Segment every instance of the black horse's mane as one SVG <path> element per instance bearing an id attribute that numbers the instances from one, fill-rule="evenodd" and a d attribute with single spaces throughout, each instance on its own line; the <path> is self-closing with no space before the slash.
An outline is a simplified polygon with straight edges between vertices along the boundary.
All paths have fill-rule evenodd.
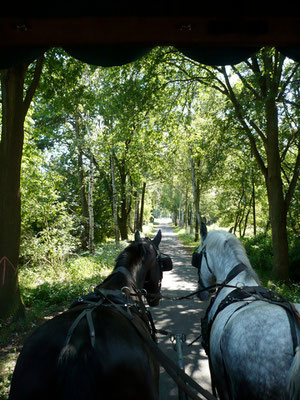
<path id="1" fill-rule="evenodd" d="M 114 270 L 115 269 L 122 266 L 125 267 L 138 263 L 141 259 L 146 257 L 150 252 L 149 245 L 148 247 L 145 241 L 138 242 L 134 241 L 133 241 L 120 253 L 116 260 L 115 266 Z"/>

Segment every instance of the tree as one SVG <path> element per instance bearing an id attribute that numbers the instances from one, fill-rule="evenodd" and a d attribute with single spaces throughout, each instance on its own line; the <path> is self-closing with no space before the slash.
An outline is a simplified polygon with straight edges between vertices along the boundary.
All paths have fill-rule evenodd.
<path id="1" fill-rule="evenodd" d="M 221 93 L 229 100 L 226 118 L 230 116 L 230 104 L 234 111 L 234 115 L 239 126 L 240 135 L 237 139 L 241 141 L 248 140 L 255 160 L 264 178 L 268 196 L 269 212 L 271 224 L 274 259 L 274 274 L 276 278 L 284 279 L 288 278 L 288 260 L 287 215 L 299 175 L 300 156 L 299 147 L 299 130 L 298 123 L 299 115 L 297 102 L 299 71 L 299 65 L 287 59 L 275 49 L 265 48 L 245 62 L 231 68 L 221 67 L 210 67 L 198 64 L 184 57 L 172 59 L 170 63 L 177 66 L 179 70 L 186 80 L 196 81 L 203 85 L 209 86 Z M 288 168 L 284 163 L 290 153 L 294 154 Z"/>
<path id="2" fill-rule="evenodd" d="M 93 241 L 89 241 L 94 231 L 91 205 L 87 181 L 87 174 L 90 179 L 92 175 L 86 172 L 94 161 L 91 146 L 92 141 L 89 132 L 90 119 L 95 117 L 95 107 L 90 79 L 92 72 L 88 66 L 70 57 L 60 50 L 56 49 L 47 53 L 45 69 L 41 81 L 41 92 L 39 102 L 35 109 L 34 116 L 38 130 L 36 136 L 38 145 L 57 153 L 56 158 L 61 160 L 60 164 L 69 164 L 69 168 L 64 168 L 64 174 L 70 176 L 67 180 L 69 186 L 65 193 L 68 198 L 69 202 L 77 216 L 82 248 L 86 250 Z M 75 168 L 71 172 L 71 163 Z"/>
<path id="3" fill-rule="evenodd" d="M 128 239 L 128 228 L 131 212 L 134 208 L 133 203 L 137 204 L 137 193 L 141 193 L 141 207 L 137 224 L 141 228 L 146 185 L 145 178 L 149 175 L 149 171 L 155 169 L 155 161 L 157 161 L 158 144 L 161 140 L 160 133 L 153 129 L 152 122 L 157 85 L 151 73 L 148 61 L 139 60 L 138 62 L 121 67 L 116 67 L 109 69 L 97 69 L 94 78 L 98 89 L 97 94 L 98 110 L 102 125 L 98 133 L 98 142 L 99 156 L 95 154 L 97 160 L 105 154 L 107 164 L 113 172 L 113 200 L 114 216 L 117 212 L 118 229 L 122 240 Z"/>
<path id="4" fill-rule="evenodd" d="M 74 226 L 74 216 L 69 213 L 67 202 L 62 199 L 60 189 L 67 180 L 53 169 L 46 168 L 47 163 L 47 159 L 43 151 L 37 148 L 33 135 L 34 123 L 27 121 L 25 125 L 25 135 L 23 155 L 22 160 L 21 183 L 21 194 L 22 198 L 21 211 L 21 235 L 20 258 L 20 266 L 28 265 L 28 267 L 41 266 L 54 269 L 63 263 L 68 256 L 78 247 L 78 240 L 73 236 Z"/>
<path id="5" fill-rule="evenodd" d="M 24 136 L 24 121 L 34 95 L 37 88 L 43 65 L 43 55 L 36 62 L 33 70 L 29 65 L 16 66 L 1 72 L 2 112 L 2 127 L 0 147 L 0 189 L 1 193 L 0 202 L 0 256 L 1 284 L 0 297 L 0 319 L 4 319 L 10 316 L 17 318 L 24 316 L 24 307 L 21 300 L 18 283 L 18 272 L 20 241 L 21 213 L 20 184 L 20 176 L 22 155 Z M 28 82 L 26 79 L 26 74 L 32 78 Z"/>
<path id="6" fill-rule="evenodd" d="M 288 258 L 287 215 L 290 204 L 296 185 L 299 173 L 300 159 L 300 150 L 299 130 L 297 126 L 292 127 L 288 136 L 281 134 L 280 129 L 281 123 L 280 119 L 286 117 L 284 109 L 289 101 L 287 93 L 295 76 L 299 66 L 295 65 L 284 68 L 285 57 L 272 49 L 263 49 L 259 55 L 253 57 L 247 64 L 253 75 L 252 81 L 247 80 L 237 68 L 232 68 L 242 81 L 244 91 L 253 97 L 257 108 L 256 114 L 249 115 L 239 95 L 234 90 L 225 67 L 221 69 L 225 80 L 226 94 L 232 103 L 239 121 L 250 143 L 252 152 L 264 177 L 268 196 L 270 220 L 271 221 L 274 262 L 273 271 L 276 278 L 281 279 L 287 279 L 289 275 L 288 270 Z M 289 177 L 287 186 L 283 181 L 284 161 L 286 153 L 293 149 L 297 154 L 291 172 L 284 172 Z M 259 116 L 263 116 L 263 123 L 259 121 Z M 283 143 L 287 139 L 286 145 Z"/>

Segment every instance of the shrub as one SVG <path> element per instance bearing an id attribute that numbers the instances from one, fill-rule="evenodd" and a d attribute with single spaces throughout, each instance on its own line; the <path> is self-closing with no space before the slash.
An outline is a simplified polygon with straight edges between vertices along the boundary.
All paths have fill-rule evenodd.
<path id="1" fill-rule="evenodd" d="M 250 238 L 242 238 L 241 240 L 244 246 L 249 259 L 251 264 L 253 268 L 263 270 L 272 270 L 272 259 L 273 255 L 272 246 L 272 240 L 270 236 L 265 234 L 259 234 L 255 236 Z"/>
<path id="2" fill-rule="evenodd" d="M 66 210 L 63 203 L 56 204 L 55 214 L 52 220 L 46 221 L 37 234 L 28 229 L 24 234 L 23 232 L 20 250 L 21 259 L 23 264 L 28 264 L 32 266 L 36 266 L 43 265 L 52 267 L 57 265 L 61 265 L 70 254 L 75 250 L 78 245 L 78 241 L 71 233 L 73 226 L 73 222 L 71 217 Z"/>
<path id="3" fill-rule="evenodd" d="M 110 271 L 114 264 L 115 259 L 121 250 L 126 246 L 126 242 L 122 242 L 117 246 L 113 242 L 107 243 L 96 249 L 95 254 L 82 253 L 79 255 L 74 255 L 63 263 L 51 267 L 43 265 L 42 262 L 39 266 L 31 267 L 25 267 L 20 270 L 20 287 L 23 300 L 27 307 L 44 307 L 52 305 L 69 304 L 75 297 L 90 292 L 90 286 L 100 284 Z"/>

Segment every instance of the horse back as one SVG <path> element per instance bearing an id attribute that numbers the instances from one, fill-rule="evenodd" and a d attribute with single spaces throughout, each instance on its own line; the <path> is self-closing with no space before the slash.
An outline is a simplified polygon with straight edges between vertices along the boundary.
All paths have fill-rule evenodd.
<path id="1" fill-rule="evenodd" d="M 100 306 L 94 310 L 92 315 L 96 334 L 94 347 L 91 343 L 90 333 L 85 317 L 80 321 L 67 345 L 66 340 L 70 327 L 82 309 L 77 307 L 54 318 L 43 325 L 30 337 L 19 356 L 14 373 L 11 387 L 10 400 L 61 399 L 83 400 L 102 399 L 133 399 L 142 398 L 151 400 L 158 398 L 158 375 L 159 369 L 148 348 L 131 323 L 112 307 Z M 145 323 L 136 315 L 142 326 L 147 330 Z"/>
<path id="2" fill-rule="evenodd" d="M 220 388 L 218 392 L 225 392 L 223 398 L 250 400 L 284 399 L 286 388 L 288 372 L 293 359 L 293 346 L 289 321 L 286 311 L 279 306 L 258 301 L 245 306 L 234 313 L 230 309 L 222 311 L 214 322 L 211 333 L 210 347 L 212 371 L 216 381 L 216 386 Z M 241 305 L 237 304 L 237 308 Z"/>

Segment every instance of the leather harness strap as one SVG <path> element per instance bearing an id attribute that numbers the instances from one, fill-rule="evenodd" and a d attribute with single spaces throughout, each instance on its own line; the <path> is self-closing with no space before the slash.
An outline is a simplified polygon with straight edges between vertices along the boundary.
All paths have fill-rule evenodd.
<path id="1" fill-rule="evenodd" d="M 241 263 L 237 265 L 229 272 L 229 273 L 225 279 L 225 280 L 221 285 L 221 289 L 222 287 L 222 285 L 226 285 L 233 279 L 237 276 L 243 271 L 244 271 L 248 269 L 246 265 L 242 263 Z"/>
<path id="2" fill-rule="evenodd" d="M 112 303 L 109 299 L 107 300 L 128 320 L 132 323 L 138 332 L 149 346 L 153 352 L 159 363 L 163 366 L 166 371 L 182 390 L 187 393 L 189 397 L 193 400 L 199 400 L 200 398 L 191 388 L 197 391 L 208 400 L 217 400 L 215 396 L 214 396 L 199 385 L 191 378 L 169 358 L 163 353 L 155 342 L 147 335 L 146 331 L 142 328 L 133 315 L 128 314 L 120 305 Z"/>
<path id="3" fill-rule="evenodd" d="M 198 400 L 202 399 L 195 393 L 197 392 L 207 399 L 210 400 L 216 400 L 216 397 L 214 396 L 199 385 L 191 378 L 161 351 L 153 337 L 151 339 L 151 332 L 147 331 L 139 322 L 136 318 L 134 314 L 125 309 L 121 301 L 115 302 L 116 291 L 101 290 L 101 298 L 97 302 L 83 299 L 74 304 L 73 307 L 79 304 L 87 304 L 87 307 L 76 318 L 70 328 L 66 339 L 65 346 L 69 343 L 74 332 L 74 331 L 82 319 L 86 317 L 90 333 L 91 343 L 93 347 L 95 343 L 95 332 L 92 317 L 92 312 L 103 303 L 113 307 L 134 326 L 138 333 L 148 345 L 157 360 L 176 383 L 192 400 Z M 148 319 L 152 329 L 155 329 L 153 321 L 143 304 L 143 308 L 145 308 Z M 142 310 L 142 318 L 145 314 Z"/>
<path id="4" fill-rule="evenodd" d="M 93 322 L 92 317 L 92 313 L 95 308 L 96 307 L 91 307 L 93 308 L 85 308 L 77 317 L 74 321 L 69 329 L 64 346 L 68 345 L 75 330 L 78 325 L 83 318 L 86 317 L 90 334 L 91 342 L 91 344 L 94 348 L 95 340 L 95 331 Z"/>
<path id="5" fill-rule="evenodd" d="M 246 286 L 242 288 L 237 288 L 228 294 L 220 303 L 212 319 L 208 323 L 208 315 L 219 292 L 216 295 L 210 304 L 206 312 L 205 317 L 201 320 L 202 340 L 202 344 L 207 354 L 209 354 L 209 338 L 212 325 L 218 314 L 228 306 L 234 303 L 244 301 L 249 299 L 243 306 L 250 304 L 254 301 L 262 301 L 282 307 L 286 311 L 289 322 L 294 352 L 295 355 L 297 346 L 299 346 L 300 340 L 296 325 L 300 328 L 300 317 L 299 313 L 293 304 L 285 299 L 283 296 L 269 289 L 259 286 Z M 240 309 L 240 307 L 233 312 L 233 314 Z"/>
<path id="6" fill-rule="evenodd" d="M 235 313 L 253 302 L 259 300 L 275 304 L 284 308 L 287 314 L 289 322 L 293 345 L 294 354 L 295 354 L 300 343 L 299 332 L 298 334 L 296 326 L 297 324 L 300 330 L 300 316 L 297 310 L 293 304 L 287 301 L 284 297 L 277 293 L 260 286 L 246 286 L 242 288 L 236 288 L 223 299 L 219 305 L 212 319 L 208 322 L 208 316 L 219 293 L 224 287 L 228 287 L 228 283 L 240 273 L 247 268 L 244 264 L 239 264 L 233 268 L 219 288 L 215 296 L 212 298 L 205 315 L 201 320 L 201 327 L 202 345 L 205 351 L 208 356 L 209 366 L 211 373 L 212 393 L 216 395 L 215 377 L 214 376 L 211 365 L 210 348 L 210 334 L 213 323 L 219 313 L 232 303 L 244 301 L 229 317 L 225 325 L 226 326 L 228 322 Z M 223 353 L 222 343 L 221 341 L 220 346 L 221 353 Z M 227 374 L 225 364 L 224 366 L 224 373 Z M 228 390 L 230 394 L 230 389 L 228 386 Z"/>
<path id="7" fill-rule="evenodd" d="M 244 304 L 247 305 L 254 301 L 264 301 L 282 307 L 286 312 L 288 317 L 291 333 L 293 344 L 294 354 L 299 343 L 298 342 L 296 327 L 295 322 L 299 318 L 299 314 L 293 304 L 287 301 L 284 297 L 277 293 L 273 291 L 263 287 L 259 286 L 247 286 L 241 289 L 236 289 L 227 296 L 220 304 L 217 311 L 214 316 L 213 321 L 217 314 L 230 304 L 241 301 L 250 297 L 249 302 Z M 251 298 L 253 296 L 253 301 Z"/>

